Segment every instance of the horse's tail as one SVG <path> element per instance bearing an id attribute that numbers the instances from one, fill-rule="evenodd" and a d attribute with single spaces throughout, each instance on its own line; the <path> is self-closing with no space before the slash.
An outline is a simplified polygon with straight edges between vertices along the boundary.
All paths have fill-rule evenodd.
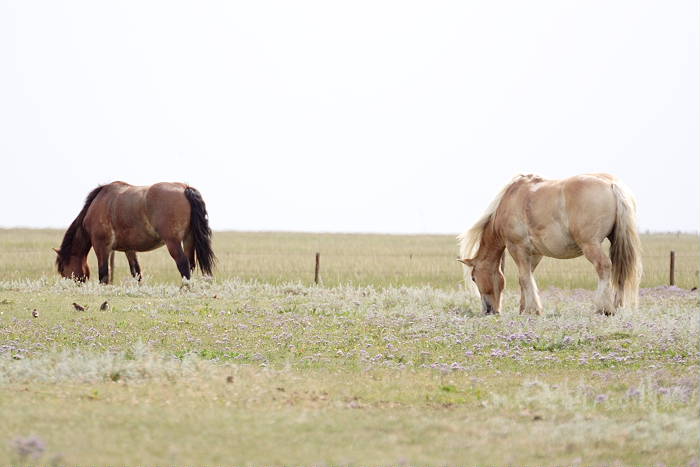
<path id="1" fill-rule="evenodd" d="M 610 251 L 610 257 L 612 264 L 612 276 L 613 286 L 616 290 L 616 305 L 622 306 L 626 303 L 637 306 L 639 286 L 642 274 L 641 243 L 637 230 L 636 211 L 636 203 L 630 191 L 617 182 L 613 182 L 612 188 L 616 201 L 616 217 L 614 229 L 610 237 L 611 244 Z"/>
<path id="2" fill-rule="evenodd" d="M 203 274 L 212 275 L 212 270 L 216 261 L 216 258 L 211 246 L 211 239 L 212 233 L 208 223 L 208 217 L 205 204 L 201 195 L 197 189 L 188 186 L 185 190 L 184 193 L 190 204 L 191 208 L 190 227 L 194 242 L 195 254 L 196 261 Z"/>

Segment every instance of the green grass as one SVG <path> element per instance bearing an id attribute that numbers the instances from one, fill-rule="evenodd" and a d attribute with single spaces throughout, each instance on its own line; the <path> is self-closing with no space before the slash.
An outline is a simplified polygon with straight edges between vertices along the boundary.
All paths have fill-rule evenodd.
<path id="1" fill-rule="evenodd" d="M 639 310 L 621 310 L 612 318 L 595 314 L 591 303 L 595 281 L 591 265 L 579 260 L 545 262 L 538 271 L 544 312 L 540 317 L 517 315 L 519 292 L 510 285 L 501 316 L 482 316 L 479 300 L 461 289 L 461 271 L 454 258 L 456 247 L 452 236 L 408 236 L 217 232 L 214 243 L 221 262 L 214 281 L 197 277 L 184 288 L 165 250 L 140 255 L 147 279 L 140 285 L 126 277 L 126 265 L 121 254 L 116 286 L 80 285 L 56 277 L 51 249 L 60 239 L 60 231 L 0 230 L 0 464 L 77 465 L 563 465 L 686 465 L 696 463 L 700 424 L 697 417 L 700 322 L 698 292 L 660 286 L 642 291 Z M 667 250 L 674 249 L 679 256 L 679 284 L 687 288 L 697 284 L 697 236 L 644 236 L 647 286 L 663 285 L 667 272 Z M 312 286 L 314 251 L 321 251 L 323 287 Z M 73 301 L 88 307 L 86 312 L 75 311 Z M 107 311 L 98 310 L 104 300 L 110 304 Z"/>
<path id="2" fill-rule="evenodd" d="M 508 293 L 503 316 L 481 316 L 478 300 L 461 292 L 428 288 L 308 287 L 298 284 L 274 285 L 236 281 L 194 281 L 187 289 L 172 285 L 78 286 L 67 280 L 0 281 L 0 410 L 4 415 L 0 430 L 0 457 L 25 462 L 10 442 L 36 436 L 46 445 L 39 460 L 64 464 L 334 464 L 517 465 L 608 464 L 633 465 L 655 463 L 686 464 L 696 459 L 698 386 L 698 296 L 669 288 L 643 294 L 640 310 L 622 310 L 614 317 L 594 315 L 589 293 L 579 297 L 557 290 L 543 293 L 544 317 L 521 316 L 516 313 L 518 294 Z M 86 313 L 73 310 L 72 301 L 88 306 Z M 111 306 L 106 312 L 97 308 L 105 299 Z"/>
<path id="3" fill-rule="evenodd" d="M 532 402 L 499 405 L 492 400 L 523 398 L 523 380 L 486 375 L 445 377 L 425 372 L 402 375 L 382 371 L 365 373 L 360 376 L 368 381 L 355 388 L 327 372 L 297 372 L 250 369 L 227 371 L 219 369 L 195 375 L 183 381 L 158 381 L 151 384 L 96 383 L 88 386 L 62 385 L 10 386 L 12 404 L 3 404 L 3 433 L 41 432 L 48 448 L 42 458 L 62 464 L 103 465 L 147 464 L 166 465 L 392 465 L 404 463 L 410 465 L 605 465 L 650 465 L 655 464 L 686 465 L 696 454 L 697 413 L 692 407 L 648 411 L 645 407 L 603 408 L 571 406 L 569 394 L 552 399 L 550 387 L 531 389 Z M 561 385 L 580 381 L 580 375 L 560 373 L 550 376 L 549 381 Z M 605 390 L 607 385 L 600 376 L 589 383 L 591 388 Z M 446 383 L 455 388 L 454 392 L 443 392 Z M 233 374 L 232 384 L 225 381 Z M 559 401 L 553 408 L 548 402 Z"/>
<path id="4" fill-rule="evenodd" d="M 298 282 L 311 285 L 314 277 L 315 252 L 321 252 L 321 277 L 324 285 L 331 286 L 348 284 L 382 286 L 428 286 L 444 289 L 453 289 L 462 285 L 461 266 L 455 260 L 458 251 L 455 238 L 451 235 L 382 235 L 293 233 L 275 232 L 215 232 L 213 245 L 219 260 L 216 277 L 224 280 L 238 278 L 274 283 Z M 3 256 L 0 266 L 0 277 L 7 279 L 36 279 L 57 274 L 54 265 L 55 255 L 51 249 L 60 245 L 63 232 L 56 230 L 34 230 L 0 229 L 0 246 Z M 684 289 L 698 286 L 698 271 L 700 263 L 700 243 L 697 235 L 685 234 L 642 234 L 644 271 L 643 288 L 669 284 L 669 251 L 676 250 L 676 284 Z M 535 274 L 541 290 L 548 287 L 594 289 L 597 283 L 597 277 L 591 264 L 581 257 L 573 260 L 543 259 Z M 164 247 L 154 251 L 138 255 L 147 281 L 155 283 L 179 283 L 179 273 Z M 124 254 L 118 254 L 115 277 L 116 284 L 128 278 L 128 267 Z M 507 288 L 517 290 L 516 268 L 509 256 L 506 266 Z M 94 275 L 97 270 L 95 256 L 90 253 L 90 264 Z"/>

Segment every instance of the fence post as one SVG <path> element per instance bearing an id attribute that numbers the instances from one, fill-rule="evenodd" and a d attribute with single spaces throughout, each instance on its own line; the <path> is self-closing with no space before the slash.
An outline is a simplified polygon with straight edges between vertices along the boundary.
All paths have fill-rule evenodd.
<path id="1" fill-rule="evenodd" d="M 670 260 L 669 281 L 669 285 L 674 287 L 675 283 L 675 251 L 671 250 L 673 251 L 670 251 Z"/>
<path id="2" fill-rule="evenodd" d="M 318 251 L 315 255 L 315 270 L 314 281 L 317 286 L 319 282 L 320 270 L 320 254 Z"/>

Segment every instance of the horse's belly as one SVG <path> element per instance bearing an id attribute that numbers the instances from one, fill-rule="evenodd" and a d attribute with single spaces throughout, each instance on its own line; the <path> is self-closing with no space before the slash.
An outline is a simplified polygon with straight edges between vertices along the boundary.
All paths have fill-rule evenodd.
<path id="1" fill-rule="evenodd" d="M 568 233 L 559 229 L 549 229 L 541 234 L 531 238 L 534 247 L 541 255 L 561 259 L 569 259 L 581 256 L 582 252 L 578 245 Z"/>
<path id="2" fill-rule="evenodd" d="M 120 236 L 123 238 L 117 238 L 113 247 L 116 251 L 137 251 L 141 252 L 146 251 L 151 251 L 164 245 L 163 241 L 159 238 L 144 234 L 136 235 Z"/>

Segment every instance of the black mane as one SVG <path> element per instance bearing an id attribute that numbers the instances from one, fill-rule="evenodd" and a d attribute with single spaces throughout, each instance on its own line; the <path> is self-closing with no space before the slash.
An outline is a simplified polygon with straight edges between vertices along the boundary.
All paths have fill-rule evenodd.
<path id="1" fill-rule="evenodd" d="M 69 258 L 73 251 L 73 244 L 77 232 L 83 228 L 82 224 L 88 209 L 96 197 L 105 185 L 100 185 L 89 193 L 82 209 L 78 215 L 71 224 L 65 234 L 58 252 L 57 253 L 56 263 L 59 274 L 63 272 L 63 264 L 66 259 Z"/>

